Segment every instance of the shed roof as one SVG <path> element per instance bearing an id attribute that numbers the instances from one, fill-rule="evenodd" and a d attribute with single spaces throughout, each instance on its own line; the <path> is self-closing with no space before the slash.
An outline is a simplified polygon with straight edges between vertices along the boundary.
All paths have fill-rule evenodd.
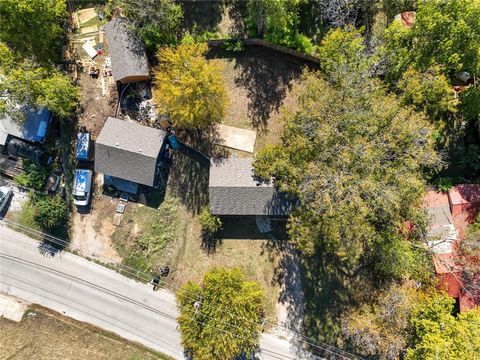
<path id="1" fill-rule="evenodd" d="M 113 77 L 115 81 L 129 82 L 125 80 L 130 77 L 147 79 L 150 78 L 147 58 L 144 45 L 139 37 L 129 27 L 129 21 L 123 17 L 117 17 L 106 24 L 105 28 L 108 41 L 109 49 L 111 60 Z"/>
<path id="2" fill-rule="evenodd" d="M 150 186 L 154 185 L 158 157 L 162 148 L 165 137 L 165 132 L 161 130 L 141 125 L 135 123 L 110 117 L 109 116 L 97 139 L 95 149 L 95 171 L 108 175 Z"/>
<path id="3" fill-rule="evenodd" d="M 30 110 L 25 110 L 25 123 L 20 124 L 7 115 L 0 119 L 0 140 L 0 145 L 5 145 L 8 134 L 12 136 L 32 142 L 43 142 L 50 124 L 52 114 L 44 107 L 41 107 L 38 111 Z"/>
<path id="4" fill-rule="evenodd" d="M 231 158 L 220 163 L 212 164 L 210 168 L 209 189 L 209 197 L 211 210 L 212 214 L 219 215 L 260 215 L 283 216 L 289 215 L 292 211 L 294 203 L 286 194 L 279 191 L 271 184 L 258 183 L 253 176 L 252 158 Z"/>

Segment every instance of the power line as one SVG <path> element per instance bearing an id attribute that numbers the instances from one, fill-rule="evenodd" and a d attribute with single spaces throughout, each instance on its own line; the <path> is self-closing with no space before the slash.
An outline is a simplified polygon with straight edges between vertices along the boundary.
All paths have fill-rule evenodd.
<path id="1" fill-rule="evenodd" d="M 306 336 L 284 326 L 272 323 L 267 321 L 270 324 L 275 328 L 285 330 L 296 336 L 298 340 L 318 351 L 325 351 L 331 353 L 344 359 L 361 359 L 360 357 L 328 344 L 320 342 L 312 338 L 306 337 Z M 75 248 L 83 252 L 85 250 L 78 246 L 73 246 L 65 240 L 56 237 L 11 221 L 4 219 L 4 221 L 18 227 L 25 229 L 26 231 L 36 233 L 44 237 L 46 236 L 46 240 L 61 246 L 66 247 Z M 110 264 L 114 263 L 116 267 L 119 267 L 120 273 L 123 271 L 130 275 L 147 282 L 153 277 L 150 275 L 122 264 L 115 264 L 115 261 L 106 257 L 97 255 L 95 256 L 103 259 Z M 170 290 L 175 292 L 181 289 L 180 287 L 166 280 L 162 279 L 162 285 L 168 286 Z M 193 301 L 199 300 L 188 296 L 186 297 Z M 253 324 L 258 325 L 254 321 L 249 319 Z M 229 324 L 231 327 L 236 325 Z M 222 311 L 226 314 L 228 312 Z M 236 327 L 240 329 L 237 325 Z"/>
<path id="2" fill-rule="evenodd" d="M 64 277 L 80 282 L 87 286 L 96 288 L 115 297 L 160 315 L 176 321 L 176 318 L 169 315 L 164 312 L 136 300 L 124 295 L 108 289 L 104 287 L 70 274 L 42 265 L 23 259 L 8 255 L 1 254 L 0 257 L 23 263 L 38 268 L 42 268 L 47 272 L 59 274 Z M 260 347 L 261 351 L 275 355 L 281 356 L 280 359 L 293 359 L 291 357 Z M 218 328 L 217 329 L 236 338 L 242 339 L 249 341 L 249 339 L 246 339 L 231 332 Z M 204 324 L 206 323 L 190 317 L 186 318 L 200 324 Z M 25 246 L 23 250 L 30 253 L 37 253 L 25 249 Z M 26 283 L 26 281 L 17 278 L 15 279 Z M 211 319 L 216 321 L 219 319 L 211 318 Z M 64 265 L 59 267 L 65 269 Z"/>

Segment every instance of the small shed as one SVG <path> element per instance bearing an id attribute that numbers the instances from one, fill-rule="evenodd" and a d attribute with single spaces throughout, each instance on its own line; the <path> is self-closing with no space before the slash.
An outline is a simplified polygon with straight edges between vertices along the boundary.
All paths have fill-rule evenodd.
<path id="1" fill-rule="evenodd" d="M 33 143 L 42 143 L 45 141 L 49 127 L 51 123 L 52 115 L 45 107 L 42 107 L 38 110 L 29 109 L 24 111 L 25 119 L 23 123 L 16 121 L 11 117 L 7 115 L 0 119 L 0 147 L 5 146 L 11 136 L 17 138 Z"/>
<path id="2" fill-rule="evenodd" d="M 128 19 L 121 17 L 117 17 L 106 24 L 105 29 L 108 43 L 112 69 L 112 73 L 114 80 L 124 84 L 142 81 L 146 81 L 150 79 L 149 68 L 144 45 L 138 35 L 131 30 Z"/>
<path id="3" fill-rule="evenodd" d="M 140 125 L 136 123 L 109 117 L 101 131 L 97 139 L 95 149 L 95 171 L 111 177 L 117 178 L 148 186 L 155 186 L 162 155 L 164 149 L 166 133 L 162 130 Z"/>
<path id="4" fill-rule="evenodd" d="M 210 168 L 209 187 L 209 193 L 210 209 L 212 214 L 225 216 L 230 215 L 242 216 L 263 215 L 278 217 L 286 217 L 292 212 L 295 202 L 286 194 L 280 191 L 271 184 L 266 184 L 258 182 L 253 175 L 252 158 L 231 158 L 221 162 L 212 164 Z"/>

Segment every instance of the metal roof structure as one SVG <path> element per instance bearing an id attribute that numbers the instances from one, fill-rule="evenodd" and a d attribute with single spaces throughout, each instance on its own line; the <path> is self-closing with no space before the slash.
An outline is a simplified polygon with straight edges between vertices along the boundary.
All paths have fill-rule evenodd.
<path id="1" fill-rule="evenodd" d="M 117 17 L 106 24 L 105 29 L 108 42 L 110 58 L 111 58 L 112 72 L 114 80 L 124 83 L 147 80 L 150 78 L 148 63 L 144 45 L 138 35 L 133 32 L 129 27 L 129 20 L 123 17 Z"/>
<path id="2" fill-rule="evenodd" d="M 96 141 L 95 152 L 95 171 L 122 179 L 131 181 L 149 186 L 154 186 L 158 159 L 163 146 L 166 134 L 164 131 L 124 120 L 108 117 L 106 122 L 99 135 Z"/>
<path id="3" fill-rule="evenodd" d="M 286 216 L 291 213 L 295 204 L 294 200 L 290 199 L 288 195 L 279 191 L 271 184 L 259 183 L 253 176 L 252 158 L 231 158 L 219 163 L 212 164 L 210 168 L 209 189 L 210 210 L 213 215 L 255 215 Z"/>
<path id="4" fill-rule="evenodd" d="M 0 145 L 5 145 L 8 135 L 32 142 L 38 142 L 42 143 L 45 139 L 49 127 L 51 122 L 52 115 L 44 106 L 37 111 L 31 110 L 25 110 L 25 121 L 23 124 L 16 121 L 7 115 L 0 119 Z"/>

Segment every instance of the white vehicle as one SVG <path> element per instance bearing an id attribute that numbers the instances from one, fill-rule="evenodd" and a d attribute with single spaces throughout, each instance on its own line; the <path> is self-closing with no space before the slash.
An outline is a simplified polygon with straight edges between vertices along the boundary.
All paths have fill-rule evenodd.
<path id="1" fill-rule="evenodd" d="M 87 206 L 90 200 L 92 184 L 92 171 L 84 169 L 77 169 L 75 172 L 75 176 L 73 190 L 74 204 L 77 206 Z"/>
<path id="2" fill-rule="evenodd" d="M 0 186 L 0 214 L 4 211 L 8 203 L 8 202 L 13 194 L 13 192 L 9 187 L 5 186 Z"/>

